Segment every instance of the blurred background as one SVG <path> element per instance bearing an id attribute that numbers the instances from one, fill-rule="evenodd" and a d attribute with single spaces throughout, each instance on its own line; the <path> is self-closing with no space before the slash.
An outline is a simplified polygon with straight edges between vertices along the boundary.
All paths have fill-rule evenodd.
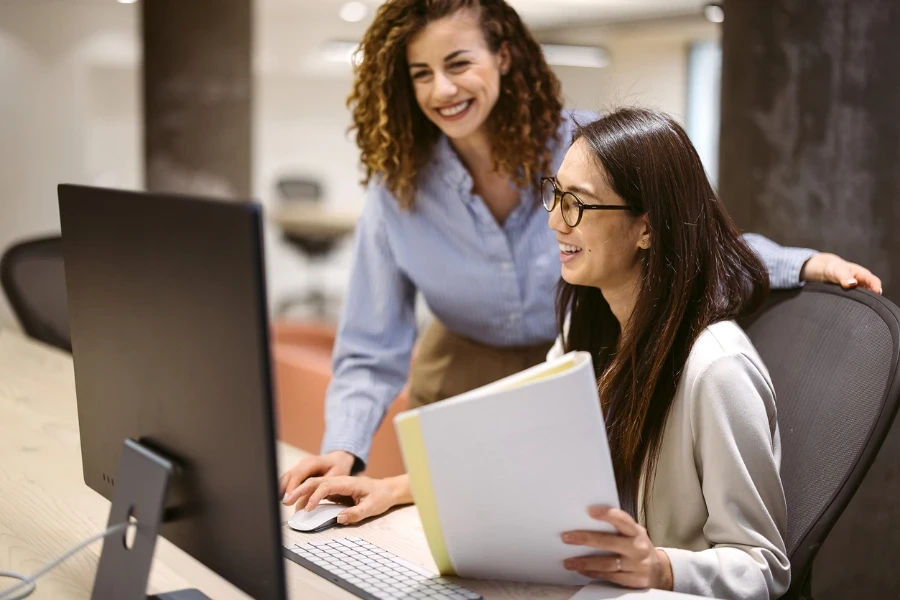
<path id="1" fill-rule="evenodd" d="M 365 198 L 345 100 L 350 90 L 352 52 L 381 3 L 369 0 L 0 0 L 0 248 L 59 232 L 56 186 L 59 182 L 258 199 L 265 208 L 269 298 L 277 340 L 287 342 L 278 357 L 279 391 L 302 389 L 310 399 L 295 422 L 311 421 L 309 404 L 321 403 L 328 376 L 330 346 L 348 275 L 354 222 Z M 885 283 L 885 294 L 897 301 L 900 209 L 900 117 L 900 47 L 894 39 L 900 23 L 900 2 L 891 0 L 508 0 L 531 28 L 560 79 L 567 107 L 601 111 L 615 106 L 636 104 L 668 111 L 686 127 L 724 201 L 742 229 L 762 233 L 783 244 L 828 250 L 871 268 Z M 896 568 L 900 538 L 900 434 L 896 425 L 871 471 L 819 556 L 814 584 L 816 598 L 900 597 L 900 574 Z M 21 327 L 5 298 L 0 296 L 0 328 Z M 321 378 L 315 383 L 299 372 L 315 363 Z"/>
<path id="2" fill-rule="evenodd" d="M 344 2 L 340 0 L 258 0 L 254 2 L 181 2 L 196 7 L 178 7 L 176 2 L 149 2 L 154 38 L 142 41 L 140 4 L 103 0 L 0 0 L 0 248 L 24 237 L 58 231 L 55 184 L 65 182 L 138 189 L 151 188 L 256 198 L 269 209 L 268 276 L 272 309 L 305 318 L 312 309 L 334 318 L 336 305 L 309 307 L 308 287 L 338 301 L 348 274 L 350 236 L 341 234 L 363 203 L 356 146 L 347 131 L 350 122 L 345 100 L 351 87 L 350 53 L 372 19 L 379 2 Z M 568 107 L 600 110 L 619 103 L 639 103 L 668 111 L 687 125 L 710 170 L 715 174 L 718 136 L 719 25 L 707 19 L 699 0 L 513 0 L 513 4 L 543 43 L 552 44 L 548 56 L 562 81 Z M 334 235 L 334 244 L 296 243 L 283 238 L 276 208 L 320 203 L 320 223 L 293 223 L 299 231 L 317 224 Z M 170 95 L 149 115 L 144 115 L 142 60 L 147 42 L 161 64 L 149 85 Z M 0 323 L 13 324 L 7 303 L 0 299 Z M 166 183 L 147 186 L 152 167 Z M 204 122 L 206 111 L 219 111 L 219 122 Z M 154 133 L 179 140 L 150 140 Z M 237 66 L 249 59 L 250 73 Z"/>

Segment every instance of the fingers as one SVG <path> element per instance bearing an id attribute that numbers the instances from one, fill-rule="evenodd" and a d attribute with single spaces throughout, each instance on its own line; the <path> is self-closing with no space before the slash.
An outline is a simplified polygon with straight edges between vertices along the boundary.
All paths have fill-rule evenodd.
<path id="1" fill-rule="evenodd" d="M 839 283 L 843 289 L 850 289 L 858 286 L 880 294 L 882 293 L 882 281 L 868 269 L 860 265 L 837 258 L 833 267 L 827 270 L 825 280 L 832 283 Z"/>
<path id="2" fill-rule="evenodd" d="M 860 287 L 867 289 L 875 293 L 880 294 L 882 293 L 882 284 L 881 280 L 867 269 L 858 265 L 852 265 L 855 269 L 854 275 Z"/>
<path id="3" fill-rule="evenodd" d="M 566 569 L 576 571 L 583 575 L 592 579 L 597 579 L 613 583 L 622 586 L 632 588 L 643 588 L 652 587 L 649 571 L 643 563 L 620 556 L 590 556 L 567 559 L 564 564 Z"/>
<path id="4" fill-rule="evenodd" d="M 311 510 L 327 497 L 332 495 L 349 496 L 356 496 L 361 492 L 359 483 L 359 480 L 351 477 L 341 477 L 337 478 L 332 478 L 320 481 L 313 492 L 310 496 L 305 507 L 307 511 Z"/>
<path id="5" fill-rule="evenodd" d="M 633 537 L 638 535 L 643 532 L 643 528 L 626 512 L 620 509 L 606 506 L 596 506 L 589 509 L 589 515 L 595 519 L 605 521 L 613 525 L 620 534 Z"/>
<path id="6" fill-rule="evenodd" d="M 296 478 L 293 476 L 291 471 L 287 471 L 289 472 L 284 473 L 279 480 L 279 495 L 283 498 L 288 490 L 293 490 L 296 486 Z"/>
<path id="7" fill-rule="evenodd" d="M 857 286 L 859 281 L 853 276 L 852 264 L 844 261 L 842 261 L 832 270 L 830 279 L 835 283 L 840 284 L 842 288 L 849 289 Z"/>
<path id="8" fill-rule="evenodd" d="M 305 508 L 311 497 L 323 484 L 324 481 L 333 481 L 324 477 L 310 477 L 303 482 L 285 497 L 284 505 L 296 504 L 298 510 Z"/>
<path id="9" fill-rule="evenodd" d="M 298 510 L 304 508 L 308 501 L 310 496 L 318 486 L 322 478 L 318 477 L 313 477 L 304 481 L 285 497 L 284 502 L 285 505 L 297 504 Z"/>
<path id="10" fill-rule="evenodd" d="M 290 505 L 296 502 L 296 488 L 312 476 L 324 474 L 325 466 L 320 457 L 307 457 L 299 462 L 291 469 L 283 475 L 280 481 L 280 492 L 283 497 L 283 504 Z"/>
<path id="11" fill-rule="evenodd" d="M 620 555 L 630 555 L 634 552 L 633 545 L 633 538 L 611 533 L 592 531 L 572 531 L 563 535 L 563 542 L 572 545 L 585 546 L 609 552 Z"/>
<path id="12" fill-rule="evenodd" d="M 624 571 L 625 565 L 621 557 L 617 555 L 611 555 L 607 556 L 592 556 L 566 559 L 563 566 L 568 570 L 572 570 L 587 574 L 588 572 L 599 573 L 609 573 L 618 572 L 620 565 Z"/>
<path id="13" fill-rule="evenodd" d="M 356 523 L 372 516 L 380 514 L 385 511 L 379 509 L 370 499 L 364 498 L 355 506 L 349 508 L 338 515 L 338 524 L 349 524 Z"/>

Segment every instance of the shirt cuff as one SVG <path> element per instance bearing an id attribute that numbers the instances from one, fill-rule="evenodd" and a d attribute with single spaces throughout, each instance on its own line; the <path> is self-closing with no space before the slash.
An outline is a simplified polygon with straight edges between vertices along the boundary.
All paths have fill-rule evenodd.
<path id="1" fill-rule="evenodd" d="M 698 590 L 693 584 L 690 574 L 690 563 L 695 553 L 692 551 L 676 548 L 661 548 L 667 555 L 671 565 L 673 577 L 673 591 L 678 593 L 689 594 L 698 594 L 703 590 Z"/>
<path id="2" fill-rule="evenodd" d="M 327 427 L 322 444 L 321 451 L 322 455 L 335 451 L 344 451 L 354 455 L 355 459 L 351 474 L 355 474 L 365 469 L 371 447 L 371 440 L 360 434 L 359 427 L 354 427 L 350 424 L 334 427 Z"/>
<path id="3" fill-rule="evenodd" d="M 816 250 L 804 248 L 792 248 L 784 247 L 777 253 L 774 265 L 770 273 L 770 287 L 774 289 L 788 289 L 800 287 L 803 283 L 800 279 L 801 270 L 805 264 L 810 258 L 819 253 Z"/>

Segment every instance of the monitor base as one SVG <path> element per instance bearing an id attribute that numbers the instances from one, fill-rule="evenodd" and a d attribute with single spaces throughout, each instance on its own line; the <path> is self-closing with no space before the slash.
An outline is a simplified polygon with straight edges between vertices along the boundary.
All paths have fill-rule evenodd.
<path id="1" fill-rule="evenodd" d="M 148 595 L 147 600 L 211 600 L 210 598 L 198 590 L 194 589 L 185 589 L 171 592 L 162 593 L 157 595 L 149 596 Z"/>
<path id="2" fill-rule="evenodd" d="M 127 530 L 105 537 L 90 600 L 145 600 L 148 581 L 158 535 L 163 518 L 168 487 L 176 467 L 172 461 L 145 445 L 131 439 L 125 439 L 108 519 L 108 527 L 130 522 Z M 191 595 L 188 589 L 188 596 L 181 592 L 159 595 L 157 600 L 210 600 L 198 592 Z"/>

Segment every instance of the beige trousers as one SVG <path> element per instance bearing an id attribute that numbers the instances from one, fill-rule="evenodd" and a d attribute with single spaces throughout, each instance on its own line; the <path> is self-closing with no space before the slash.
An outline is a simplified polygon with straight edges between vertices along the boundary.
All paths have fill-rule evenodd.
<path id="1" fill-rule="evenodd" d="M 434 321 L 423 337 L 412 369 L 409 394 L 410 408 L 415 408 L 464 393 L 543 362 L 553 342 L 524 347 L 499 348 L 479 343 L 450 332 L 439 321 Z"/>

